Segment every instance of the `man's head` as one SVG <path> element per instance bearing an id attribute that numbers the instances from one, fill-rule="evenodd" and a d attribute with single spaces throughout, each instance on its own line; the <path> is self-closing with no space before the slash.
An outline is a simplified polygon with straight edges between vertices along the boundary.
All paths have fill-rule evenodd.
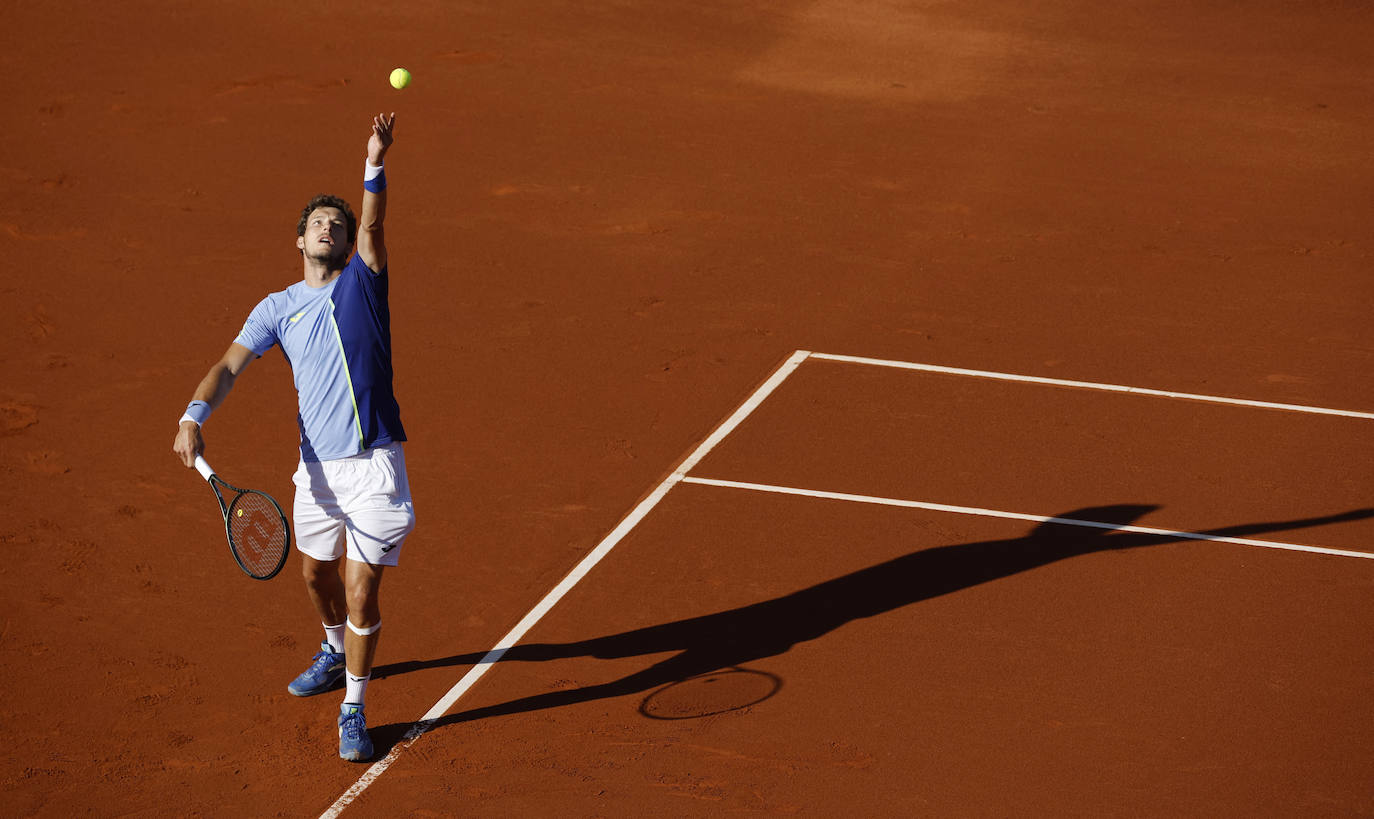
<path id="1" fill-rule="evenodd" d="M 347 202 L 336 196 L 322 194 L 314 197 L 302 210 L 298 223 L 298 235 L 297 246 L 303 255 L 332 267 L 342 267 L 351 252 L 356 238 L 357 226 L 356 218 Z"/>

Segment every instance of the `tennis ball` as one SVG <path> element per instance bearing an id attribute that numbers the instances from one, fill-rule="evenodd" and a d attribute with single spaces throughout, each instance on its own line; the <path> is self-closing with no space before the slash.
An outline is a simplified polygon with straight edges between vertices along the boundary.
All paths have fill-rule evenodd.
<path id="1" fill-rule="evenodd" d="M 411 80 L 411 75 L 409 71 L 403 68 L 396 68 L 391 73 L 389 79 L 392 86 L 397 89 L 402 89 L 408 86 Z"/>

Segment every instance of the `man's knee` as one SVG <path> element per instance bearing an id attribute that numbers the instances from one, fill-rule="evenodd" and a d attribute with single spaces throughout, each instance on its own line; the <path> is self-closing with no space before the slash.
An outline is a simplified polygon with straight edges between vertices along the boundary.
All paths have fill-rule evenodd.
<path id="1" fill-rule="evenodd" d="M 380 618 L 379 588 L 376 584 L 363 582 L 351 582 L 346 590 L 346 599 L 350 620 L 355 626 L 364 627 L 374 625 Z"/>
<path id="2" fill-rule="evenodd" d="M 357 590 L 349 590 L 347 597 L 347 603 L 350 621 L 356 626 L 361 627 L 371 626 L 380 620 L 380 606 L 376 595 Z"/>

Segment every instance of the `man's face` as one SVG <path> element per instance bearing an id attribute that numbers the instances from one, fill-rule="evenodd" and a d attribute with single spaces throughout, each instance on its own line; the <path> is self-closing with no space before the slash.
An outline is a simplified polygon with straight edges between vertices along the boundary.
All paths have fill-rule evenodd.
<path id="1" fill-rule="evenodd" d="M 297 239 L 297 246 L 308 258 L 328 264 L 345 260 L 351 249 L 347 240 L 347 227 L 344 215 L 340 209 L 331 207 L 320 207 L 311 212 L 307 220 L 304 234 Z"/>

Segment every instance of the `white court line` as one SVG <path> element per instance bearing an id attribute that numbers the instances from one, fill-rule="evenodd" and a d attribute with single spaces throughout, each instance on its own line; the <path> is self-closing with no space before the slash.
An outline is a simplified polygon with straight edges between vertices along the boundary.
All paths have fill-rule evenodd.
<path id="1" fill-rule="evenodd" d="M 410 746 L 462 697 L 468 690 L 646 516 L 651 509 L 715 446 L 732 431 L 808 357 L 808 351 L 797 351 L 666 478 L 550 592 L 417 722 L 384 758 L 374 763 L 319 819 L 333 819 L 390 767 L 403 749 Z"/>
<path id="2" fill-rule="evenodd" d="M 1326 408 L 1151 389 L 1118 385 L 1012 374 L 870 358 L 818 353 L 811 353 L 809 357 L 815 359 L 984 378 L 1079 388 L 1162 397 L 1318 414 L 1368 419 L 1374 419 L 1374 413 Z"/>
<path id="3" fill-rule="evenodd" d="M 394 762 L 401 752 L 428 731 L 470 688 L 642 520 L 676 484 L 683 482 L 933 510 L 1091 527 L 1351 557 L 1374 558 L 1374 554 L 1317 547 L 1040 516 L 857 495 L 686 477 L 708 452 L 736 428 L 764 400 L 803 362 L 810 358 L 932 372 L 1194 400 L 1340 416 L 1374 419 L 1374 413 L 1358 412 L 1066 380 L 858 357 L 797 351 L 655 489 L 552 590 L 415 724 L 381 761 L 374 763 L 319 819 L 334 819 Z"/>
<path id="4" fill-rule="evenodd" d="M 684 477 L 681 482 L 685 483 L 871 504 L 927 510 L 960 514 L 1068 525 L 1144 534 L 1165 536 L 1182 539 L 1218 542 L 1292 551 L 1357 558 L 1374 559 L 1374 553 L 1243 538 L 1239 538 L 1137 526 L 1011 512 L 980 508 L 843 493 L 716 479 Z"/>

